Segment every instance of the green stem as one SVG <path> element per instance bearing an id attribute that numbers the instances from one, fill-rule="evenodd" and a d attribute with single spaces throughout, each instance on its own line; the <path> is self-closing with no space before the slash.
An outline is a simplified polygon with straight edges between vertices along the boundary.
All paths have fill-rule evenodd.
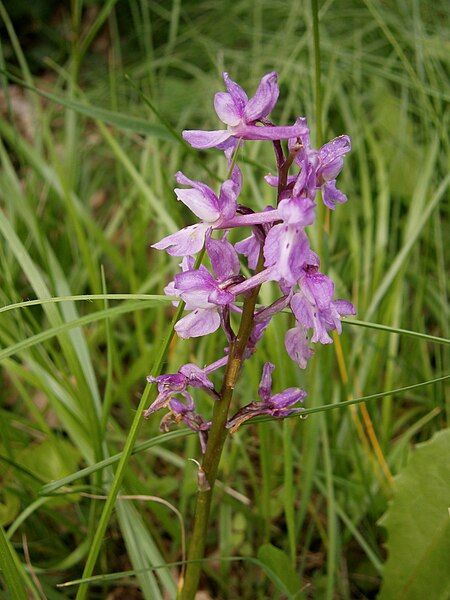
<path id="1" fill-rule="evenodd" d="M 313 37 L 315 72 L 315 101 L 316 123 L 316 142 L 319 147 L 322 145 L 322 101 L 321 78 L 321 59 L 320 46 L 319 25 L 318 4 L 318 0 L 311 0 L 311 5 L 313 24 Z"/>
<path id="2" fill-rule="evenodd" d="M 227 435 L 226 424 L 235 386 L 242 366 L 244 352 L 253 327 L 254 312 L 260 287 L 255 287 L 244 302 L 240 325 L 236 338 L 231 347 L 219 400 L 214 405 L 211 430 L 210 429 L 207 446 L 200 471 L 205 478 L 205 485 L 201 486 L 198 492 L 194 518 L 194 522 L 189 549 L 185 579 L 180 581 L 181 590 L 178 596 L 180 600 L 193 600 L 197 591 L 202 567 L 201 561 L 204 557 L 205 547 L 212 497 L 220 460 Z M 257 272 L 263 268 L 263 256 L 261 251 Z"/>

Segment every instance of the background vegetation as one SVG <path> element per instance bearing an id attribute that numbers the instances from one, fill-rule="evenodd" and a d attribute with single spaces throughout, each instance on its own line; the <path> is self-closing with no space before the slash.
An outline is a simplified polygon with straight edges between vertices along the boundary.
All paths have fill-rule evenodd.
<path id="1" fill-rule="evenodd" d="M 121 451 L 154 358 L 173 312 L 159 297 L 178 262 L 150 249 L 150 244 L 189 221 L 191 215 L 173 198 L 173 174 L 180 169 L 213 185 L 227 174 L 220 152 L 193 153 L 176 137 L 183 128 L 216 127 L 211 95 L 222 86 L 219 73 L 225 69 L 250 92 L 265 71 L 279 71 L 282 99 L 275 117 L 284 122 L 305 114 L 315 131 L 314 69 L 310 2 L 266 0 L 156 2 L 129 0 L 64 4 L 44 1 L 1 3 L 0 240 L 0 356 L 2 367 L 0 430 L 0 520 L 5 532 L 0 541 L 4 581 L 11 597 L 23 598 L 27 587 L 36 598 L 74 597 L 76 586 L 56 587 L 80 577 L 115 467 L 97 468 L 97 463 Z M 331 215 L 331 231 L 326 241 L 329 269 L 341 296 L 353 299 L 360 320 L 385 325 L 386 330 L 346 323 L 339 347 L 323 347 L 306 372 L 300 372 L 283 351 L 287 317 L 279 316 L 271 325 L 264 346 L 246 366 L 237 395 L 243 405 L 254 398 L 263 361 L 276 362 L 275 387 L 302 386 L 308 391 L 306 406 L 312 408 L 425 382 L 443 376 L 447 350 L 442 341 L 401 334 L 400 328 L 448 339 L 445 268 L 448 131 L 448 3 L 422 1 L 335 0 L 320 6 L 324 137 L 350 133 L 354 147 L 340 180 L 350 201 Z M 432 439 L 438 442 L 430 460 L 438 480 L 445 441 L 432 435 L 448 426 L 443 380 L 433 384 L 383 396 L 355 406 L 313 414 L 306 419 L 258 423 L 241 429 L 227 445 L 210 529 L 203 587 L 212 598 L 375 598 L 381 586 L 389 527 L 400 533 L 409 526 L 389 518 L 379 523 L 397 486 L 393 478 L 405 467 L 412 445 Z M 141 426 L 138 449 L 127 468 L 121 494 L 140 498 L 119 500 L 104 541 L 90 593 L 92 598 L 171 598 L 175 594 L 178 567 L 170 564 L 183 559 L 183 527 L 189 528 L 196 488 L 197 439 L 181 429 L 158 440 L 158 417 Z M 244 194 L 259 209 L 273 199 L 261 176 L 275 169 L 270 147 L 257 143 L 246 145 L 240 159 L 245 181 Z M 201 341 L 173 342 L 164 369 L 170 373 L 188 359 L 202 364 L 220 353 L 225 341 L 217 334 Z M 415 568 L 403 559 L 420 542 L 391 539 L 394 562 L 408 581 Z M 423 497 L 422 515 L 439 492 L 427 491 L 427 476 L 413 497 Z M 87 471 L 57 488 L 48 484 L 87 467 Z M 438 560 L 435 581 L 445 581 L 435 598 L 446 598 L 445 578 Z M 400 592 L 385 587 L 385 598 L 401 598 Z M 403 597 L 423 598 L 419 590 Z"/>

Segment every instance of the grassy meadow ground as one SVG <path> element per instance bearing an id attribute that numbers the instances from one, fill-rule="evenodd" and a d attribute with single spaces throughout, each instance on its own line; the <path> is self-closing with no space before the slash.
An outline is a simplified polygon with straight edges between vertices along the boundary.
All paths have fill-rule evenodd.
<path id="1" fill-rule="evenodd" d="M 173 195 L 174 173 L 178 170 L 212 185 L 226 177 L 226 162 L 220 152 L 193 153 L 175 136 L 184 128 L 217 128 L 211 97 L 222 88 L 222 69 L 251 92 L 264 72 L 278 70 L 282 95 L 273 119 L 283 123 L 305 114 L 315 132 L 314 56 L 310 2 L 267 0 L 156 2 L 129 0 L 81 3 L 73 0 L 72 8 L 39 4 L 21 10 L 22 2 L 0 4 L 1 37 L 0 56 L 0 355 L 2 370 L 0 421 L 0 506 L 2 570 L 11 599 L 26 587 L 33 598 L 75 598 L 77 585 L 57 586 L 80 578 L 117 463 L 94 467 L 122 450 L 152 365 L 171 320 L 172 307 L 159 298 L 178 263 L 149 245 L 193 219 Z M 254 399 L 263 362 L 275 362 L 275 387 L 304 386 L 307 409 L 380 393 L 366 403 L 314 413 L 304 419 L 263 422 L 244 427 L 226 444 L 213 510 L 201 588 L 212 598 L 375 598 L 381 586 L 388 530 L 379 523 L 392 497 L 396 475 L 405 467 L 412 447 L 449 426 L 444 381 L 392 394 L 382 393 L 444 376 L 448 349 L 442 341 L 404 334 L 401 329 L 442 338 L 449 338 L 445 269 L 449 156 L 448 137 L 449 7 L 446 2 L 340 0 L 320 2 L 324 139 L 348 132 L 354 143 L 339 182 L 350 201 L 331 214 L 330 231 L 323 243 L 325 260 L 340 297 L 351 299 L 357 308 L 357 320 L 383 327 L 344 323 L 341 344 L 320 348 L 305 372 L 288 359 L 282 342 L 289 318 L 278 314 L 255 358 L 247 363 L 235 397 L 241 406 Z M 126 466 L 121 495 L 141 498 L 118 500 L 102 545 L 89 597 L 162 599 L 175 597 L 179 566 L 170 564 L 183 559 L 184 529 L 189 532 L 196 489 L 197 438 L 181 428 L 157 441 L 159 419 L 156 415 L 140 427 L 137 451 Z M 275 168 L 270 145 L 248 143 L 239 158 L 245 181 L 243 196 L 256 210 L 273 201 L 273 192 L 261 177 Z M 164 362 L 166 373 L 189 360 L 201 365 L 220 355 L 225 342 L 220 332 L 201 340 L 173 341 Z M 42 487 L 87 467 L 87 472 L 46 490 Z M 272 300 L 270 288 L 263 293 L 261 302 Z M 317 228 L 311 234 L 315 246 L 320 236 Z"/>

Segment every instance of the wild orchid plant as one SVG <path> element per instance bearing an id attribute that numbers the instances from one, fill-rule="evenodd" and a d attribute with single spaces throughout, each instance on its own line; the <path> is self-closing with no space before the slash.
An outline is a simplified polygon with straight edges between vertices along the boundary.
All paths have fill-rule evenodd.
<path id="1" fill-rule="evenodd" d="M 174 305 L 184 301 L 187 313 L 174 327 L 180 338 L 202 337 L 222 328 L 228 342 L 222 357 L 204 368 L 191 364 L 182 365 L 177 373 L 147 378 L 158 386 L 158 397 L 145 412 L 145 418 L 162 409 L 168 410 L 161 422 L 162 430 L 181 421 L 199 434 L 203 459 L 200 469 L 201 476 L 185 579 L 180 598 L 193 598 L 198 585 L 212 494 L 220 458 L 227 433 L 236 431 L 242 423 L 258 415 L 283 418 L 303 410 L 298 405 L 307 394 L 300 388 L 290 388 L 272 394 L 273 363 L 265 363 L 258 392 L 260 400 L 252 402 L 229 415 L 230 403 L 243 363 L 252 356 L 272 318 L 282 310 L 290 309 L 295 318 L 295 327 L 286 332 L 285 345 L 288 355 L 304 370 L 313 353 L 311 343 L 329 344 L 333 342 L 328 332 L 334 330 L 341 332 L 341 317 L 356 314 L 353 305 L 348 301 L 334 298 L 334 284 L 328 276 L 320 272 L 320 258 L 311 248 L 305 228 L 314 224 L 316 208 L 315 197 L 320 189 L 324 205 L 333 211 L 337 203 L 344 203 L 348 199 L 336 186 L 336 179 L 342 168 L 344 155 L 352 149 L 348 135 L 339 136 L 317 150 L 312 148 L 306 119 L 301 117 L 291 126 L 275 126 L 268 118 L 278 99 L 277 73 L 273 72 L 263 76 L 252 99 L 225 72 L 223 76 L 227 92 L 218 92 L 214 99 L 215 111 L 227 129 L 212 131 L 183 131 L 183 137 L 193 147 L 199 149 L 215 148 L 224 151 L 231 172 L 217 194 L 206 184 L 190 179 L 180 172 L 176 173 L 176 182 L 184 187 L 175 189 L 176 195 L 201 221 L 168 236 L 152 246 L 182 258 L 180 271 L 165 289 L 165 294 L 174 298 Z M 267 140 L 274 144 L 278 175 L 266 175 L 265 181 L 276 189 L 276 204 L 258 212 L 239 202 L 243 176 L 235 161 L 237 148 L 246 140 Z M 214 399 L 211 421 L 198 413 L 189 388 L 200 388 Z M 261 285 L 267 282 L 277 282 L 281 296 L 269 306 L 259 308 L 256 303 Z M 234 245 L 226 238 L 230 229 L 250 228 L 252 234 Z M 221 368 L 225 369 L 221 387 L 218 391 L 209 376 Z M 193 255 L 206 250 L 212 269 L 207 269 Z M 246 258 L 251 276 L 245 277 L 241 270 L 240 255 Z M 239 316 L 239 326 L 236 334 L 231 323 L 231 312 Z M 281 144 L 287 139 L 287 151 Z"/>

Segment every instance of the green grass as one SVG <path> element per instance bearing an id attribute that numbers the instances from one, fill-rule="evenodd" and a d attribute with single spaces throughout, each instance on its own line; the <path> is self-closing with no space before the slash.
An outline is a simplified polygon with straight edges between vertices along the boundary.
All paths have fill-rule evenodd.
<path id="1" fill-rule="evenodd" d="M 0 359 L 3 367 L 0 416 L 0 521 L 6 533 L 0 558 L 5 584 L 19 597 L 73 598 L 77 585 L 57 586 L 81 578 L 93 540 L 99 551 L 89 597 L 104 598 L 114 589 L 122 597 L 170 598 L 175 595 L 177 566 L 182 558 L 180 524 L 168 507 L 156 502 L 118 500 L 107 519 L 100 517 L 105 502 L 89 495 L 108 495 L 121 456 L 120 496 L 157 496 L 179 510 L 189 532 L 196 486 L 197 439 L 183 430 L 160 436 L 157 416 L 141 424 L 136 408 L 146 402 L 145 377 L 161 358 L 163 371 L 171 372 L 188 359 L 203 364 L 223 351 L 222 335 L 173 343 L 163 352 L 173 311 L 161 295 L 178 262 L 150 249 L 150 244 L 192 218 L 173 197 L 173 174 L 180 169 L 213 185 L 226 177 L 227 166 L 219 152 L 195 153 L 179 139 L 181 129 L 218 125 L 212 109 L 212 92 L 221 89 L 220 72 L 225 69 L 250 91 L 268 69 L 280 72 L 281 98 L 275 117 L 283 122 L 305 114 L 316 134 L 313 26 L 309 2 L 186 2 L 156 3 L 119 1 L 100 3 L 95 11 L 72 2 L 72 14 L 62 11 L 51 28 L 44 22 L 40 37 L 28 38 L 19 14 L 0 5 L 2 28 L 0 60 L 2 91 L 0 135 Z M 322 126 L 324 139 L 348 132 L 353 138 L 353 150 L 340 179 L 350 201 L 331 215 L 330 231 L 323 241 L 323 257 L 342 297 L 351 297 L 359 312 L 353 324 L 345 324 L 340 344 L 319 349 L 307 372 L 300 372 L 284 353 L 283 340 L 289 317 L 280 314 L 272 323 L 260 351 L 247 364 L 235 397 L 241 405 L 253 399 L 264 360 L 276 363 L 275 388 L 301 384 L 307 391 L 308 418 L 253 424 L 238 431 L 226 445 L 214 503 L 202 587 L 218 598 L 286 597 L 286 585 L 257 552 L 267 542 L 283 550 L 302 581 L 297 598 L 374 598 L 381 582 L 386 532 L 377 524 L 392 494 L 392 479 L 405 465 L 410 447 L 448 425 L 450 406 L 444 402 L 449 339 L 445 256 L 448 188 L 448 50 L 443 39 L 448 6 L 417 1 L 384 3 L 345 1 L 319 5 L 322 88 Z M 257 209 L 272 201 L 272 192 L 261 177 L 275 166 L 270 147 L 255 142 L 244 146 L 239 159 L 245 181 L 243 198 Z M 262 290 L 261 303 L 272 300 L 271 288 Z M 356 398 L 368 400 L 335 409 L 338 404 Z M 319 229 L 312 231 L 313 246 L 320 244 Z M 212 406 L 202 397 L 201 405 L 207 412 Z"/>

